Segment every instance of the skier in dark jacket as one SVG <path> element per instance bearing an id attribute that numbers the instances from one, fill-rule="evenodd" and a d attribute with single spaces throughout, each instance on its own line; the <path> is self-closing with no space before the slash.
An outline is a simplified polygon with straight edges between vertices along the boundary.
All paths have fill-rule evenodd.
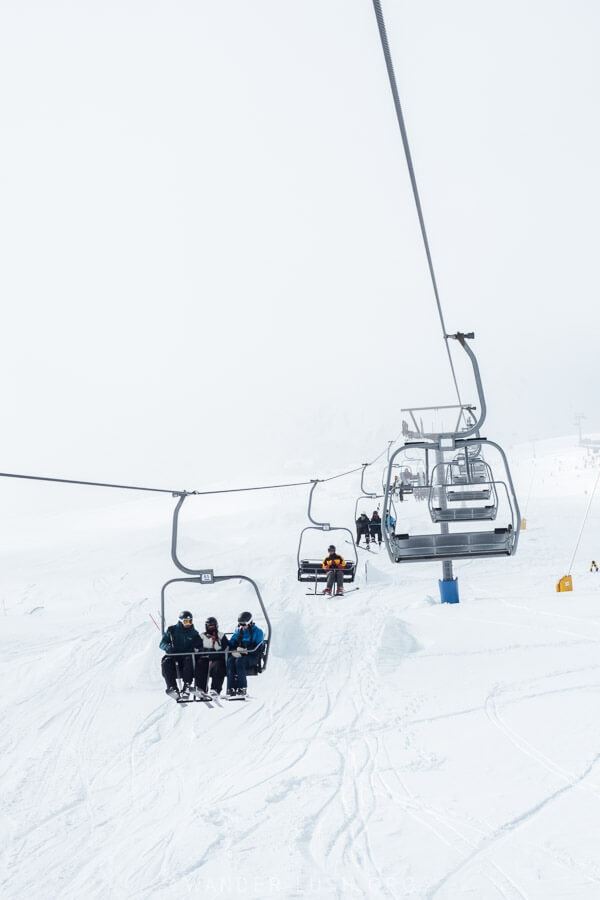
<path id="1" fill-rule="evenodd" d="M 195 656 L 177 654 L 191 654 L 202 649 L 202 638 L 193 625 L 193 617 L 191 612 L 185 610 L 180 613 L 178 623 L 168 627 L 160 643 L 160 647 L 167 655 L 161 660 L 161 670 L 167 686 L 166 693 L 170 695 L 178 694 L 176 679 L 178 674 L 184 681 L 182 693 L 189 695 L 195 672 Z"/>
<path id="2" fill-rule="evenodd" d="M 341 555 L 337 553 L 334 545 L 330 545 L 328 549 L 328 556 L 324 558 L 322 566 L 327 572 L 327 585 L 324 594 L 331 595 L 334 583 L 336 587 L 336 595 L 343 595 L 343 572 L 346 564 L 344 559 Z"/>
<path id="3" fill-rule="evenodd" d="M 245 696 L 247 687 L 247 668 L 258 665 L 264 649 L 264 633 L 253 621 L 251 612 L 245 611 L 238 616 L 238 626 L 229 641 L 229 655 L 227 665 L 227 695 L 232 696 L 237 694 Z"/>
<path id="4" fill-rule="evenodd" d="M 365 536 L 365 543 L 368 548 L 369 544 L 369 531 L 370 521 L 366 513 L 362 512 L 356 521 L 357 535 L 357 545 L 360 545 L 361 536 Z"/>
<path id="5" fill-rule="evenodd" d="M 219 631 L 217 619 L 213 617 L 208 617 L 205 623 L 205 630 L 201 635 L 203 654 L 197 658 L 196 673 L 196 688 L 203 693 L 208 692 L 208 681 L 209 675 L 211 680 L 211 693 L 219 695 L 221 692 L 226 673 L 225 656 L 224 652 L 229 646 L 229 641 L 225 634 Z"/>
<path id="6" fill-rule="evenodd" d="M 381 547 L 382 539 L 382 533 L 381 529 L 382 521 L 378 511 L 374 510 L 370 522 L 369 528 L 371 540 L 374 544 L 376 540 L 378 544 Z"/>

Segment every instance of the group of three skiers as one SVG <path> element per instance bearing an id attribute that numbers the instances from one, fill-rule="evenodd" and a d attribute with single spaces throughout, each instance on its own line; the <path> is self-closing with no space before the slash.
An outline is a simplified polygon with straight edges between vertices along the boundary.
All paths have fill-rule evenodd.
<path id="1" fill-rule="evenodd" d="M 182 696 L 189 695 L 192 691 L 195 680 L 195 692 L 203 697 L 220 695 L 226 675 L 228 696 L 245 695 L 247 687 L 247 671 L 258 666 L 264 649 L 264 632 L 253 622 L 252 613 L 245 611 L 239 614 L 237 628 L 230 638 L 219 630 L 217 619 L 211 616 L 206 619 L 204 632 L 199 633 L 194 626 L 192 613 L 185 609 L 180 614 L 177 624 L 167 628 L 159 645 L 165 653 L 161 663 L 161 670 L 166 683 L 166 693 L 178 698 L 177 676 L 183 680 Z M 211 682 L 210 695 L 208 691 L 209 677 Z"/>

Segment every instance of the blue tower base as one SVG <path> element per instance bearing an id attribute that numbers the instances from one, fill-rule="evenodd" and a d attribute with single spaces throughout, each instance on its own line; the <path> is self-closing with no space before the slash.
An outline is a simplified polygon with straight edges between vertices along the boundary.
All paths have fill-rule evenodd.
<path id="1" fill-rule="evenodd" d="M 458 583 L 458 579 L 456 578 L 449 580 L 439 580 L 439 584 L 441 600 L 442 603 L 459 603 Z"/>

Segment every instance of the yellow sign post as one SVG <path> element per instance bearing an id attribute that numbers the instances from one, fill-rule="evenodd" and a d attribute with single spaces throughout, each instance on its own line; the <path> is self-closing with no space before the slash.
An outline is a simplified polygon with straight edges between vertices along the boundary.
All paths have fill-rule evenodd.
<path id="1" fill-rule="evenodd" d="M 573 591 L 572 577 L 569 575 L 565 575 L 558 581 L 556 587 L 556 591 L 558 592 Z"/>

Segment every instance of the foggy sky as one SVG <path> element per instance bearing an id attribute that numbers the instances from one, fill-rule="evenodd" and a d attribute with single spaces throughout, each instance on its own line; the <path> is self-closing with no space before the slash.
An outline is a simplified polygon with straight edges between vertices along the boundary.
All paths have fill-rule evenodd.
<path id="1" fill-rule="evenodd" d="M 368 0 L 121 2 L 3 0 L 0 4 L 0 126 L 2 130 L 1 283 L 4 314 L 1 361 L 4 401 L 2 470 L 192 488 L 216 481 L 235 485 L 254 478 L 324 475 L 373 458 L 400 430 L 401 408 L 456 401 L 426 264 L 372 6 Z M 485 435 L 506 445 L 574 431 L 574 415 L 585 414 L 584 431 L 600 430 L 595 398 L 598 312 L 595 296 L 599 139 L 598 130 L 600 9 L 591 2 L 385 2 L 384 11 L 447 328 L 474 332 L 489 407 Z M 462 400 L 476 400 L 469 372 L 460 363 Z"/>

